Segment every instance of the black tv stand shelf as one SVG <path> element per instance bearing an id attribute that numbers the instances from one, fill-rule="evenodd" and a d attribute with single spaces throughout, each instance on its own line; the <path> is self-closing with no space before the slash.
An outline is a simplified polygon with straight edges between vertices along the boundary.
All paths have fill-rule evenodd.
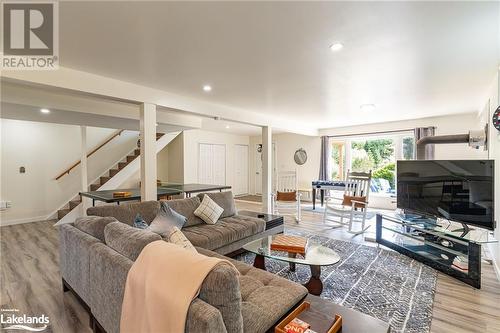
<path id="1" fill-rule="evenodd" d="M 411 214 L 407 215 L 401 214 L 377 214 L 376 227 L 376 242 L 423 263 L 479 289 L 481 285 L 481 244 L 496 242 L 491 236 L 489 231 L 482 229 L 474 229 L 464 228 L 461 224 L 445 220 L 426 217 Z"/>

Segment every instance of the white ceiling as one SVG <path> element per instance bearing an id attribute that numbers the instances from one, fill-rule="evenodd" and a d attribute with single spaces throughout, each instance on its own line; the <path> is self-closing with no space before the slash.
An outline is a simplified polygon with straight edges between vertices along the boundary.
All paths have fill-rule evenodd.
<path id="1" fill-rule="evenodd" d="M 475 111 L 480 105 L 499 63 L 499 2 L 183 2 L 104 2 L 60 2 L 60 64 L 64 66 L 245 110 L 282 117 L 320 128 L 343 126 Z M 329 45 L 336 41 L 342 42 L 345 48 L 336 54 L 329 51 Z M 364 103 L 377 104 L 376 111 L 369 113 L 361 112 L 359 106 Z M 213 85 L 213 91 L 207 94 L 201 89 L 204 84 Z"/>

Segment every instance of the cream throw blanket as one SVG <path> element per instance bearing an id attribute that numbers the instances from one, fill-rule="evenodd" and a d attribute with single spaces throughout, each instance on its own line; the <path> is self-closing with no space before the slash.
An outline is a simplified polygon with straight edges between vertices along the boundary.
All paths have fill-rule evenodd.
<path id="1" fill-rule="evenodd" d="M 210 271 L 217 265 L 223 263 L 232 264 L 227 261 L 191 252 L 180 247 L 162 240 L 150 243 L 146 246 L 132 266 L 127 277 L 121 316 L 120 333 L 141 333 L 152 332 L 157 333 L 162 332 L 183 333 L 185 329 L 185 324 L 190 303 L 196 298 L 203 281 Z"/>

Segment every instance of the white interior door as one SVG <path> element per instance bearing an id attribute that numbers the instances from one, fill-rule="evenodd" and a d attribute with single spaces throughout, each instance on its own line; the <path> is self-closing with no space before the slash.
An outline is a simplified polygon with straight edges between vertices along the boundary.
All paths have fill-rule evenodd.
<path id="1" fill-rule="evenodd" d="M 209 144 L 199 144 L 198 174 L 198 182 L 203 184 L 226 185 L 226 170 L 225 145 Z"/>
<path id="2" fill-rule="evenodd" d="M 249 153 L 247 145 L 235 145 L 234 153 L 235 152 L 234 158 L 235 164 L 234 169 L 235 171 L 233 185 L 233 191 L 234 195 L 239 195 L 248 194 L 248 153 Z"/>

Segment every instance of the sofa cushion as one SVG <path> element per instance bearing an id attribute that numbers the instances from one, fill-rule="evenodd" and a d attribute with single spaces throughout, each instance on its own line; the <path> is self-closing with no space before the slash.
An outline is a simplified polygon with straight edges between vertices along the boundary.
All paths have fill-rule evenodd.
<path id="1" fill-rule="evenodd" d="M 230 261 L 240 273 L 239 279 L 242 302 L 242 311 L 244 332 L 264 332 L 271 328 L 274 324 L 303 299 L 308 293 L 307 289 L 301 285 L 260 269 L 255 268 L 243 262 L 228 258 L 211 251 L 197 247 L 198 253 L 214 257 L 223 258 Z"/>
<path id="2" fill-rule="evenodd" d="M 220 218 L 230 217 L 231 216 L 236 215 L 237 212 L 233 194 L 232 191 L 224 191 L 226 192 L 203 193 L 196 195 L 202 200 L 204 195 L 207 195 L 221 207 L 224 209 L 224 210 Z"/>
<path id="3" fill-rule="evenodd" d="M 187 218 L 187 220 L 184 227 L 192 226 L 205 223 L 200 218 L 193 214 L 196 209 L 197 209 L 200 204 L 200 198 L 195 196 L 196 197 L 174 200 L 166 201 L 167 205 L 171 208 L 176 212 L 182 215 Z"/>
<path id="4" fill-rule="evenodd" d="M 185 227 L 182 231 L 191 243 L 195 246 L 202 247 L 206 249 L 213 250 L 259 233 L 264 231 L 266 222 L 260 219 L 239 215 L 235 215 L 235 216 L 224 218 L 220 220 L 214 225 L 205 224 L 192 226 L 193 227 Z"/>
<path id="5" fill-rule="evenodd" d="M 161 240 L 161 237 L 157 234 L 147 230 L 138 229 L 120 222 L 112 222 L 107 225 L 104 230 L 105 242 L 108 246 L 124 256 L 134 261 L 135 261 L 144 247 L 150 243 L 157 240 Z"/>
<path id="6" fill-rule="evenodd" d="M 199 217 L 208 224 L 216 224 L 219 219 L 224 210 L 224 209 L 212 200 L 209 196 L 205 195 L 199 207 L 195 210 L 194 214 Z"/>
<path id="7" fill-rule="evenodd" d="M 106 225 L 112 222 L 118 221 L 113 217 L 106 217 L 88 216 L 86 217 L 82 217 L 75 219 L 74 226 L 78 229 L 98 239 L 103 242 L 105 241 L 104 236 L 104 230 Z"/>
<path id="8" fill-rule="evenodd" d="M 106 205 L 94 207 L 87 208 L 87 215 L 96 216 L 110 216 L 114 217 L 121 222 L 129 225 L 133 225 L 134 220 L 137 214 L 140 214 L 146 222 L 148 224 L 150 224 L 156 216 L 158 212 L 161 204 L 157 201 L 143 201 L 145 202 L 134 203 L 119 205 Z"/>

